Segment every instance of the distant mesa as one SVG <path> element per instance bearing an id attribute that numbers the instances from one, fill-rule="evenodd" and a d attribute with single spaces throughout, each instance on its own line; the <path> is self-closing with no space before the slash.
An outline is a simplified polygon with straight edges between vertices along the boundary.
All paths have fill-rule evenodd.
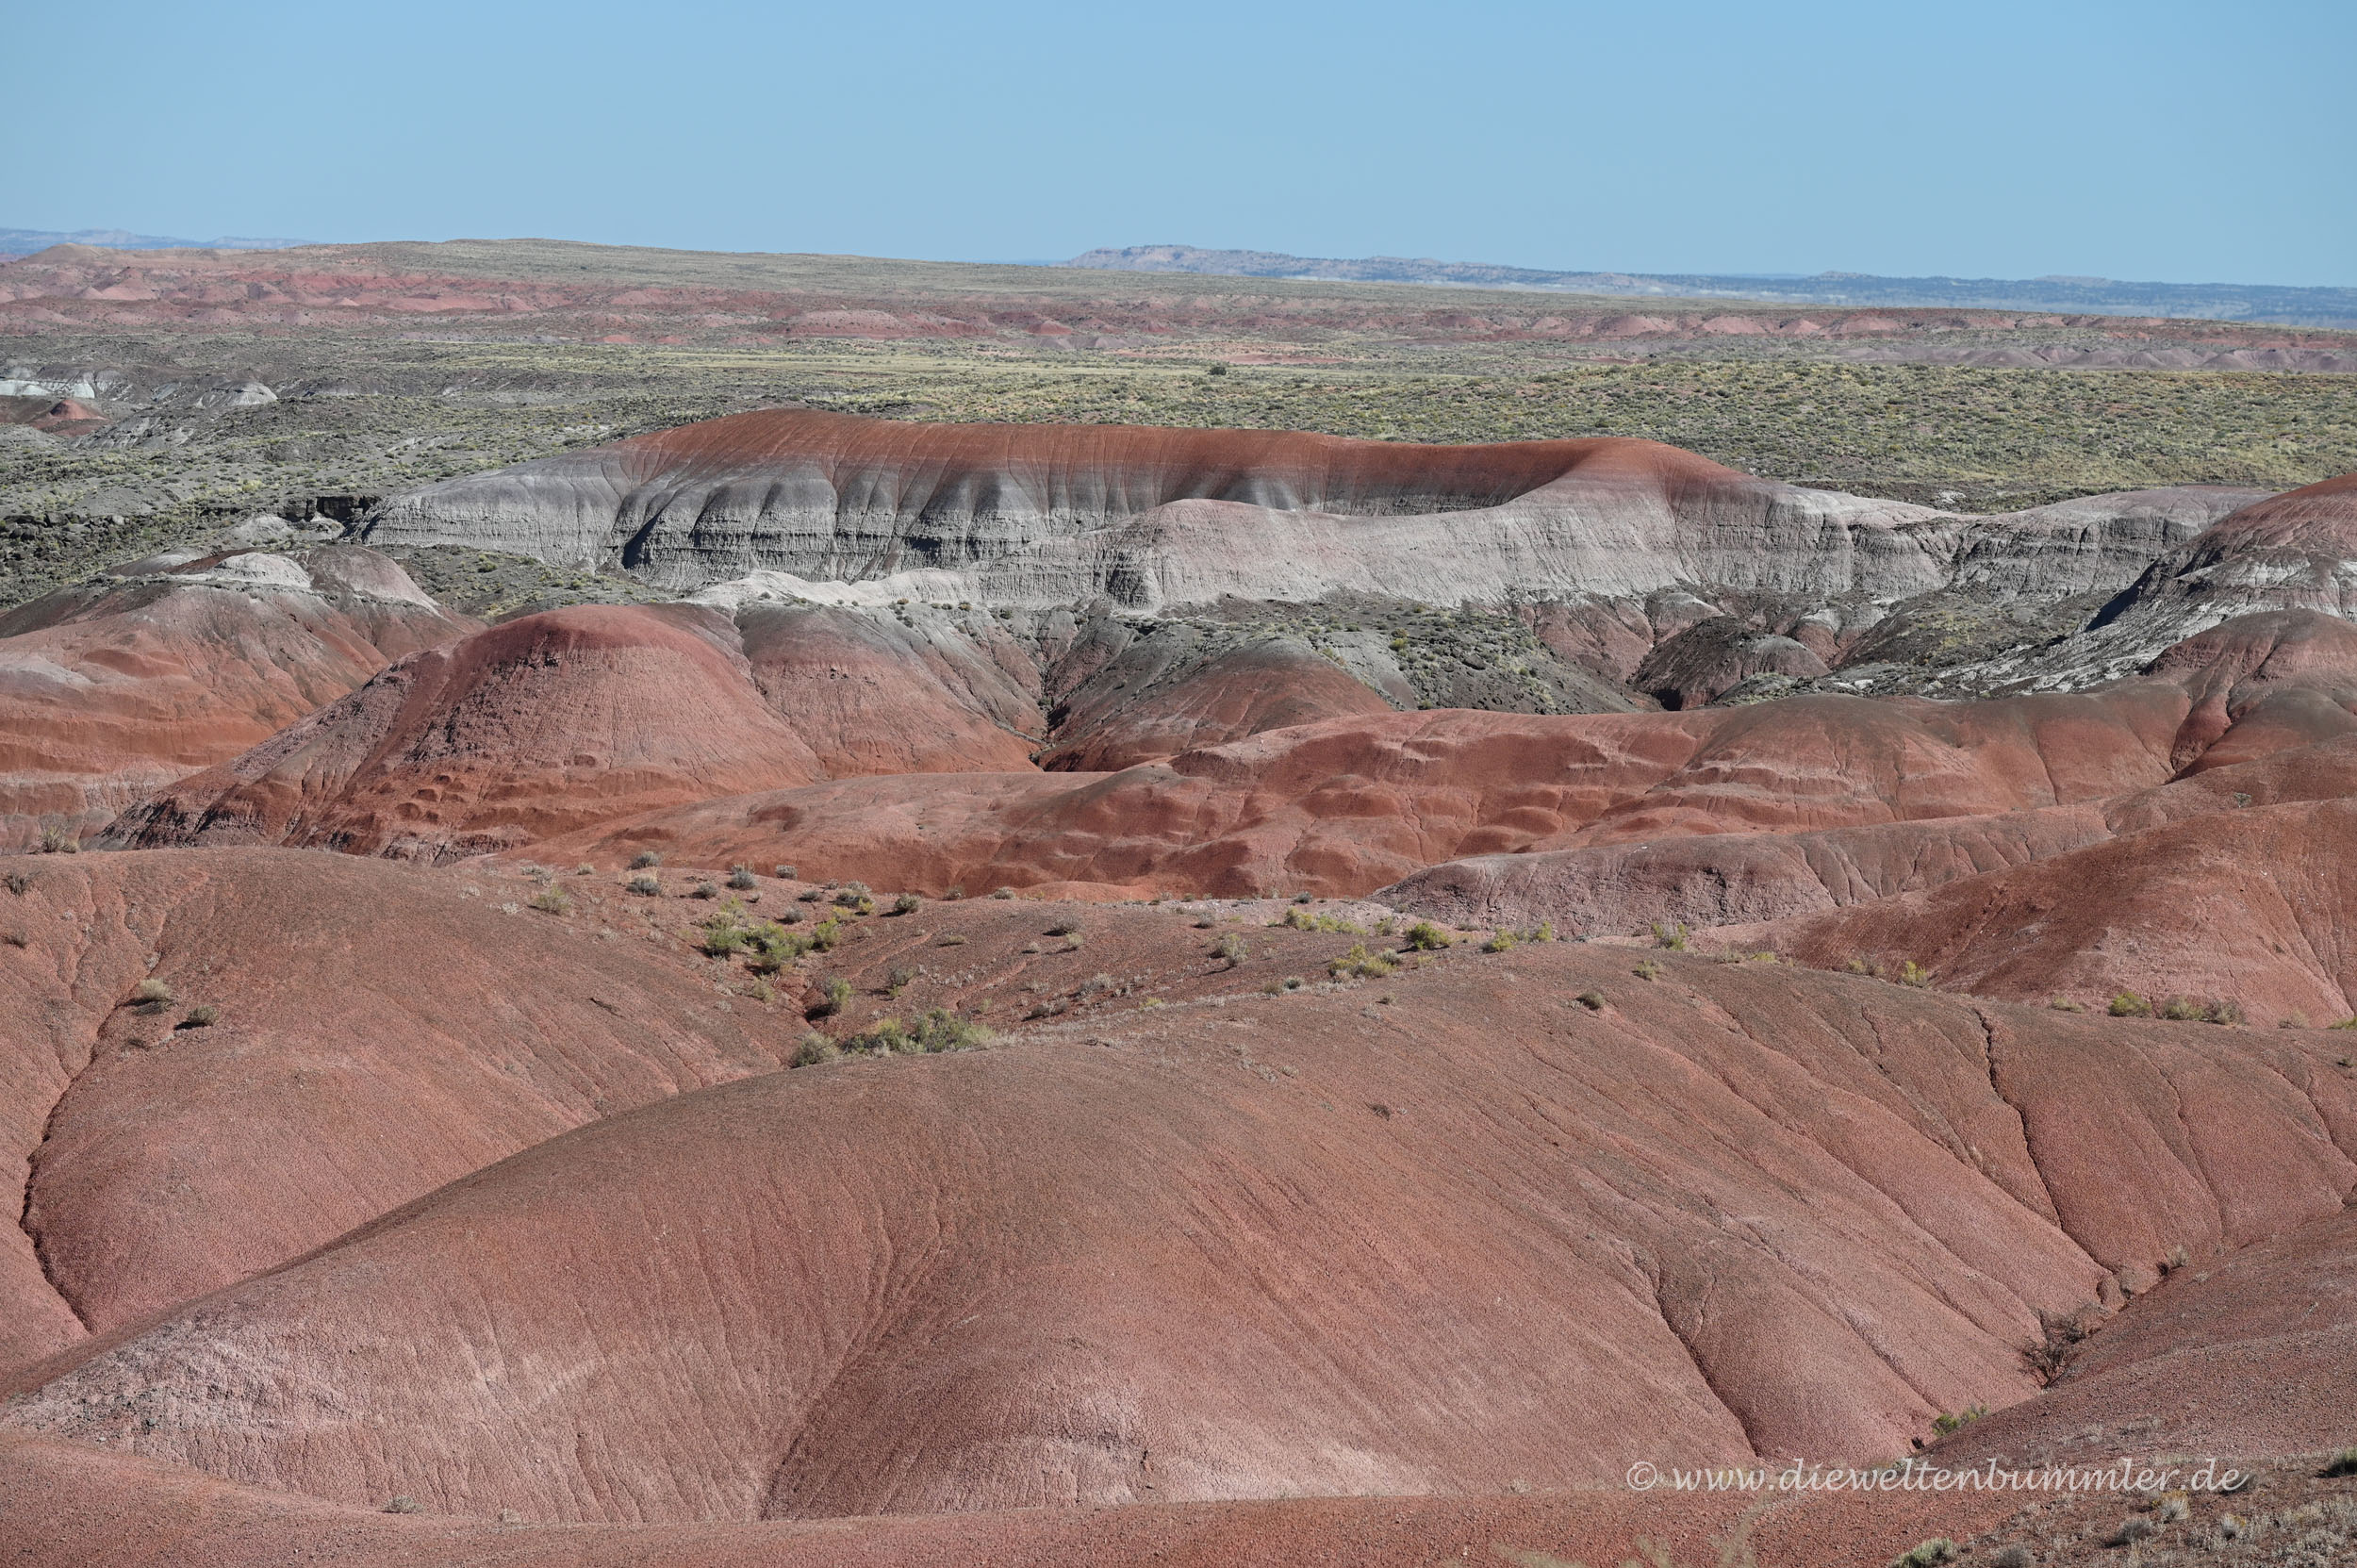
<path id="1" fill-rule="evenodd" d="M 1879 276 L 1849 272 L 1827 272 L 1805 277 L 1784 274 L 1653 274 L 1601 271 L 1567 272 L 1387 256 L 1344 260 L 1264 252 L 1164 244 L 1091 250 L 1063 264 L 1071 268 L 1366 282 L 1380 281 L 1513 289 L 1542 289 L 1589 294 L 1735 298 L 1846 306 L 1949 307 L 2270 322 L 2307 326 L 2357 327 L 2357 289 L 2253 285 L 2139 283 L 2092 277 L 2053 275 L 2026 280 Z"/>
<path id="2" fill-rule="evenodd" d="M 123 230 L 93 229 L 67 232 L 0 228 L 0 256 L 30 256 L 66 246 L 83 250 L 147 251 L 198 249 L 257 251 L 287 249 L 310 243 L 301 239 L 223 237 L 202 240 L 137 234 Z"/>

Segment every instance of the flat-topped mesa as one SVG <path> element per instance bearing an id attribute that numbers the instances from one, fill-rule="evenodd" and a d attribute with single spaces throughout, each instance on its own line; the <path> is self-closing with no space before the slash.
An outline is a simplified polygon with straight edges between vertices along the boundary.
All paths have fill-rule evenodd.
<path id="1" fill-rule="evenodd" d="M 1238 597 L 1304 599 L 1339 589 L 1436 602 L 1497 601 L 1533 593 L 1642 594 L 1679 582 L 1742 590 L 1898 598 L 1946 583 L 1957 525 L 1926 508 L 1766 482 L 1663 444 L 1620 437 L 1452 446 L 1362 440 L 1293 432 L 1116 426 L 922 424 L 798 409 L 742 414 L 435 485 L 390 501 L 365 526 L 378 544 L 459 544 L 513 551 L 573 569 L 622 569 L 666 587 L 687 590 L 768 569 L 811 581 L 868 581 L 919 571 L 953 573 L 964 597 L 997 604 L 1062 605 L 1102 597 L 1140 610 Z M 940 595 L 944 579 L 932 575 L 913 597 Z"/>

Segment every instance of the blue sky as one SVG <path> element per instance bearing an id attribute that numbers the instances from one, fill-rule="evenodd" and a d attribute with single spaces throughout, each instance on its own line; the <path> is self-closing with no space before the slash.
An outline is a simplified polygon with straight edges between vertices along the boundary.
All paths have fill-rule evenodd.
<path id="1" fill-rule="evenodd" d="M 1553 268 L 2029 276 L 2357 285 L 2357 6 L 2349 0 L 1905 5 L 1286 4 L 964 6 L 537 3 L 26 5 L 8 24 L 13 131 L 0 171 L 0 226 L 350 239 L 529 235 L 700 249 L 842 252 L 945 258 L 1057 258 L 1096 245 L 1173 241 L 1331 256 L 1412 255 Z"/>

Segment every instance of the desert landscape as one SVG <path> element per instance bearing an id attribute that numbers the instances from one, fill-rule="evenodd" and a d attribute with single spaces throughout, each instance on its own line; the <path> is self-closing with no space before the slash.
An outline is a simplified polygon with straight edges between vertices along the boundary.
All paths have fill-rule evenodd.
<path id="1" fill-rule="evenodd" d="M 1423 284 L 466 242 L 204 250 L 50 248 L 0 263 L 0 1133 L 24 1197 L 0 1251 L 0 1537 L 20 1562 L 1756 1564 L 2335 1563 L 2357 1560 L 2357 332 L 2261 322 L 1522 292 Z M 2102 1485 L 1935 1487 L 1912 1477 L 2114 1471 Z"/>

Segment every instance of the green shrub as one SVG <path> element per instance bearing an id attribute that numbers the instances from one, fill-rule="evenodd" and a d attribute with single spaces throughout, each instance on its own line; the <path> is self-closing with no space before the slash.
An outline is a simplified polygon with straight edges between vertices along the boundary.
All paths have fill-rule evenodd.
<path id="1" fill-rule="evenodd" d="M 1248 955 L 1247 946 L 1238 933 L 1231 932 L 1223 934 L 1214 942 L 1211 949 L 1211 955 L 1224 961 L 1228 968 L 1237 967 Z"/>
<path id="2" fill-rule="evenodd" d="M 830 977 L 821 982 L 819 998 L 807 1008 L 806 1017 L 821 1017 L 840 1015 L 849 1004 L 854 991 L 849 981 L 839 977 Z"/>
<path id="3" fill-rule="evenodd" d="M 662 890 L 659 877 L 653 871 L 641 871 L 630 877 L 626 886 L 628 892 L 635 895 L 651 897 L 660 895 Z"/>
<path id="4" fill-rule="evenodd" d="M 2357 1475 L 2357 1448 L 2346 1448 L 2336 1453 L 2319 1473 L 2322 1477 L 2334 1478 Z"/>
<path id="5" fill-rule="evenodd" d="M 1656 947 L 1664 949 L 1677 951 L 1689 950 L 1689 928 L 1682 922 L 1657 923 L 1653 924 L 1652 929 Z"/>
<path id="6" fill-rule="evenodd" d="M 691 890 L 691 897 L 703 900 L 711 900 L 720 897 L 720 888 L 710 880 L 700 880 Z"/>
<path id="7" fill-rule="evenodd" d="M 792 1054 L 789 1065 L 796 1068 L 819 1065 L 838 1059 L 842 1053 L 841 1049 L 824 1034 L 814 1031 L 806 1033 Z"/>
<path id="8" fill-rule="evenodd" d="M 1393 973 L 1398 967 L 1396 961 L 1387 954 L 1370 951 L 1364 943 L 1359 943 L 1333 961 L 1328 971 L 1337 978 L 1380 978 Z"/>
<path id="9" fill-rule="evenodd" d="M 2173 1021 L 2201 1021 L 2206 1015 L 2204 1008 L 2198 1002 L 2184 997 L 2177 996 L 2167 999 L 2157 1009 L 2158 1017 Z"/>
<path id="10" fill-rule="evenodd" d="M 1928 988 L 1932 979 L 1931 971 L 1920 966 L 1912 959 L 1902 960 L 1899 971 L 1892 978 L 1897 984 L 1916 988 Z"/>
<path id="11" fill-rule="evenodd" d="M 2062 998 L 2055 998 L 2049 1001 L 2050 1010 L 2076 1014 L 2085 1012 L 2084 1005 L 2074 1000 Z"/>
<path id="12" fill-rule="evenodd" d="M 921 907 L 922 901 L 918 895 L 909 892 L 901 892 L 894 901 L 891 912 L 895 916 L 904 916 L 917 912 Z"/>
<path id="13" fill-rule="evenodd" d="M 995 900 L 1011 900 L 1015 896 L 1013 887 L 1002 886 L 995 890 L 990 896 Z"/>
<path id="14" fill-rule="evenodd" d="M 1661 966 L 1654 960 L 1646 959 L 1640 961 L 1632 971 L 1638 978 L 1650 982 L 1656 980 L 1661 972 Z"/>
<path id="15" fill-rule="evenodd" d="M 701 950 L 709 956 L 723 958 L 742 950 L 751 945 L 750 933 L 734 912 L 724 910 L 701 923 L 699 946 Z"/>
<path id="16" fill-rule="evenodd" d="M 796 880 L 796 867 L 791 865 L 781 864 L 773 867 L 773 874 L 779 881 L 791 881 Z"/>
<path id="17" fill-rule="evenodd" d="M 1933 1568 L 1953 1561 L 1958 1549 L 1953 1541 L 1948 1538 L 1934 1538 L 1920 1543 L 1893 1560 L 1892 1568 Z"/>
<path id="18" fill-rule="evenodd" d="M 756 877 L 743 865 L 732 866 L 726 884 L 733 889 L 741 891 L 754 889 L 758 884 Z"/>
<path id="19" fill-rule="evenodd" d="M 2122 991 L 2112 998 L 2107 1010 L 2110 1016 L 2117 1017 L 2151 1016 L 2153 1011 L 2151 1003 L 2133 991 Z"/>
<path id="20" fill-rule="evenodd" d="M 1511 950 L 1520 944 L 1514 933 L 1508 931 L 1500 930 L 1492 933 L 1491 937 L 1481 945 L 1480 950 L 1486 953 L 1501 953 Z"/>
<path id="21" fill-rule="evenodd" d="M 863 882 L 853 881 L 845 883 L 834 895 L 833 902 L 840 907 L 857 909 L 864 905 L 872 910 L 873 893 Z"/>
<path id="22" fill-rule="evenodd" d="M 1986 1409 L 1984 1405 L 1976 1403 L 1956 1413 L 1937 1415 L 1933 1423 L 1936 1432 L 1942 1436 L 1950 1435 L 1987 1414 Z"/>
<path id="23" fill-rule="evenodd" d="M 962 900 L 965 896 L 964 890 L 961 884 L 952 884 L 944 891 L 942 897 L 945 901 Z"/>
<path id="24" fill-rule="evenodd" d="M 550 886 L 534 895 L 529 902 L 534 909 L 560 916 L 570 913 L 573 901 L 571 896 L 561 887 Z"/>
<path id="25" fill-rule="evenodd" d="M 884 992 L 887 997 L 896 998 L 915 979 L 915 970 L 906 966 L 896 966 L 889 971 Z"/>
<path id="26" fill-rule="evenodd" d="M 1579 994 L 1575 999 L 1579 1004 L 1591 1012 L 1602 1012 L 1607 1005 L 1605 997 L 1598 991 L 1590 990 Z"/>
<path id="27" fill-rule="evenodd" d="M 842 1050 L 874 1055 L 942 1053 L 978 1048 L 991 1039 L 991 1032 L 975 1022 L 939 1007 L 922 1014 L 912 1026 L 896 1017 L 885 1017 L 842 1042 Z"/>
<path id="28" fill-rule="evenodd" d="M 1419 919 L 1409 927 L 1404 937 L 1406 950 L 1426 951 L 1444 949 L 1452 946 L 1453 939 L 1431 921 Z"/>
<path id="29" fill-rule="evenodd" d="M 79 852 L 80 845 L 77 835 L 66 830 L 52 828 L 43 831 L 40 846 L 40 852 L 43 854 L 71 854 Z"/>
<path id="30" fill-rule="evenodd" d="M 641 851 L 633 857 L 629 864 L 629 868 L 635 870 L 654 868 L 662 866 L 664 858 L 659 852 L 651 850 Z"/>

